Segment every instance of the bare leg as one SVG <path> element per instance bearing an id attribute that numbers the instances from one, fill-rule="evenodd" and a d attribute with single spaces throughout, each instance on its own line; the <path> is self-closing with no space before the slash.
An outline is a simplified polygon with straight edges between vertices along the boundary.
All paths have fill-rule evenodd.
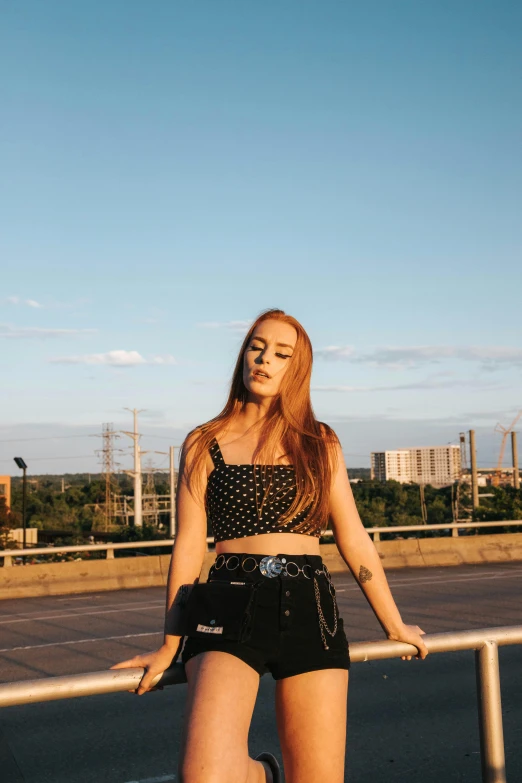
<path id="1" fill-rule="evenodd" d="M 181 783 L 271 783 L 271 776 L 265 765 L 250 758 L 248 754 L 248 733 L 259 685 L 259 676 L 256 671 L 235 656 L 223 652 L 211 651 L 196 656 L 187 662 L 188 695 L 182 742 L 179 771 Z"/>
<path id="2" fill-rule="evenodd" d="M 316 783 L 321 780 L 330 783 L 343 783 L 345 757 L 348 671 L 340 669 L 328 669 L 298 675 L 278 681 L 276 695 L 278 729 L 283 754 L 286 783 Z"/>

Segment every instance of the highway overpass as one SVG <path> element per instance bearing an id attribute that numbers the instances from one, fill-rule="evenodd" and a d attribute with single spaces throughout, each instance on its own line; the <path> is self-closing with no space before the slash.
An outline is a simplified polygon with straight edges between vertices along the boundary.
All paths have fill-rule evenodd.
<path id="1" fill-rule="evenodd" d="M 474 783 L 481 778 L 473 652 L 460 652 L 428 656 L 426 661 L 387 660 L 355 664 L 350 674 L 349 717 L 346 781 L 380 783 L 453 783 Z M 4 771 L 3 783 L 128 783 L 132 781 L 159 783 L 175 780 L 177 750 L 186 686 L 180 685 L 140 697 L 124 693 L 0 709 L 0 766 Z M 153 648 L 161 638 L 164 590 L 160 587 L 112 592 L 7 600 L 0 603 L 0 679 L 4 682 L 101 670 L 122 659 Z M 405 621 L 418 624 L 428 633 L 495 626 L 522 625 L 522 563 L 498 563 L 439 568 L 406 568 L 388 573 L 390 584 Z M 522 646 L 500 648 L 501 676 L 508 781 L 522 780 L 522 683 Z M 335 575 L 339 602 L 350 641 L 385 638 L 358 586 L 348 573 Z M 263 678 L 251 733 L 252 754 L 267 748 L 279 753 L 273 711 L 274 682 L 268 676 Z"/>

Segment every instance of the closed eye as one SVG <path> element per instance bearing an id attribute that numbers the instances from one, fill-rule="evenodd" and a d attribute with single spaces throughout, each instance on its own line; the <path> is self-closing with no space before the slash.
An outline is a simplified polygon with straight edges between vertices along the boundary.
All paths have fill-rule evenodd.
<path id="1" fill-rule="evenodd" d="M 249 350 L 255 351 L 259 351 L 263 350 L 263 348 L 259 346 L 251 345 Z M 291 355 L 287 355 L 280 353 L 276 353 L 276 354 L 279 358 L 286 359 L 291 358 Z"/>

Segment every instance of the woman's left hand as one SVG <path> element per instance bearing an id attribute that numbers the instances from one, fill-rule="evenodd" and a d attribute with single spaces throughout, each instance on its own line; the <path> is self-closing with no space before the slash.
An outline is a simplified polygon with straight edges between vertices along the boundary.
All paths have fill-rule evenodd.
<path id="1" fill-rule="evenodd" d="M 388 634 L 388 639 L 407 643 L 415 646 L 419 650 L 418 654 L 414 656 L 410 655 L 405 655 L 401 656 L 401 660 L 411 660 L 413 656 L 418 659 L 425 659 L 428 654 L 428 650 L 422 638 L 425 633 L 418 625 L 408 625 L 404 624 L 398 633 Z"/>

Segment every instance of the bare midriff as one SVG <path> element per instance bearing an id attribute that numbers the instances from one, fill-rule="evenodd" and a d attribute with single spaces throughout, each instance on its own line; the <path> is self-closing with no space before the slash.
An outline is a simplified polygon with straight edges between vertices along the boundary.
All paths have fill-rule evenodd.
<path id="1" fill-rule="evenodd" d="M 270 555 L 284 554 L 320 555 L 319 537 L 296 533 L 268 533 L 259 535 L 227 540 L 216 543 L 216 554 L 240 553 L 249 554 L 263 554 Z"/>

